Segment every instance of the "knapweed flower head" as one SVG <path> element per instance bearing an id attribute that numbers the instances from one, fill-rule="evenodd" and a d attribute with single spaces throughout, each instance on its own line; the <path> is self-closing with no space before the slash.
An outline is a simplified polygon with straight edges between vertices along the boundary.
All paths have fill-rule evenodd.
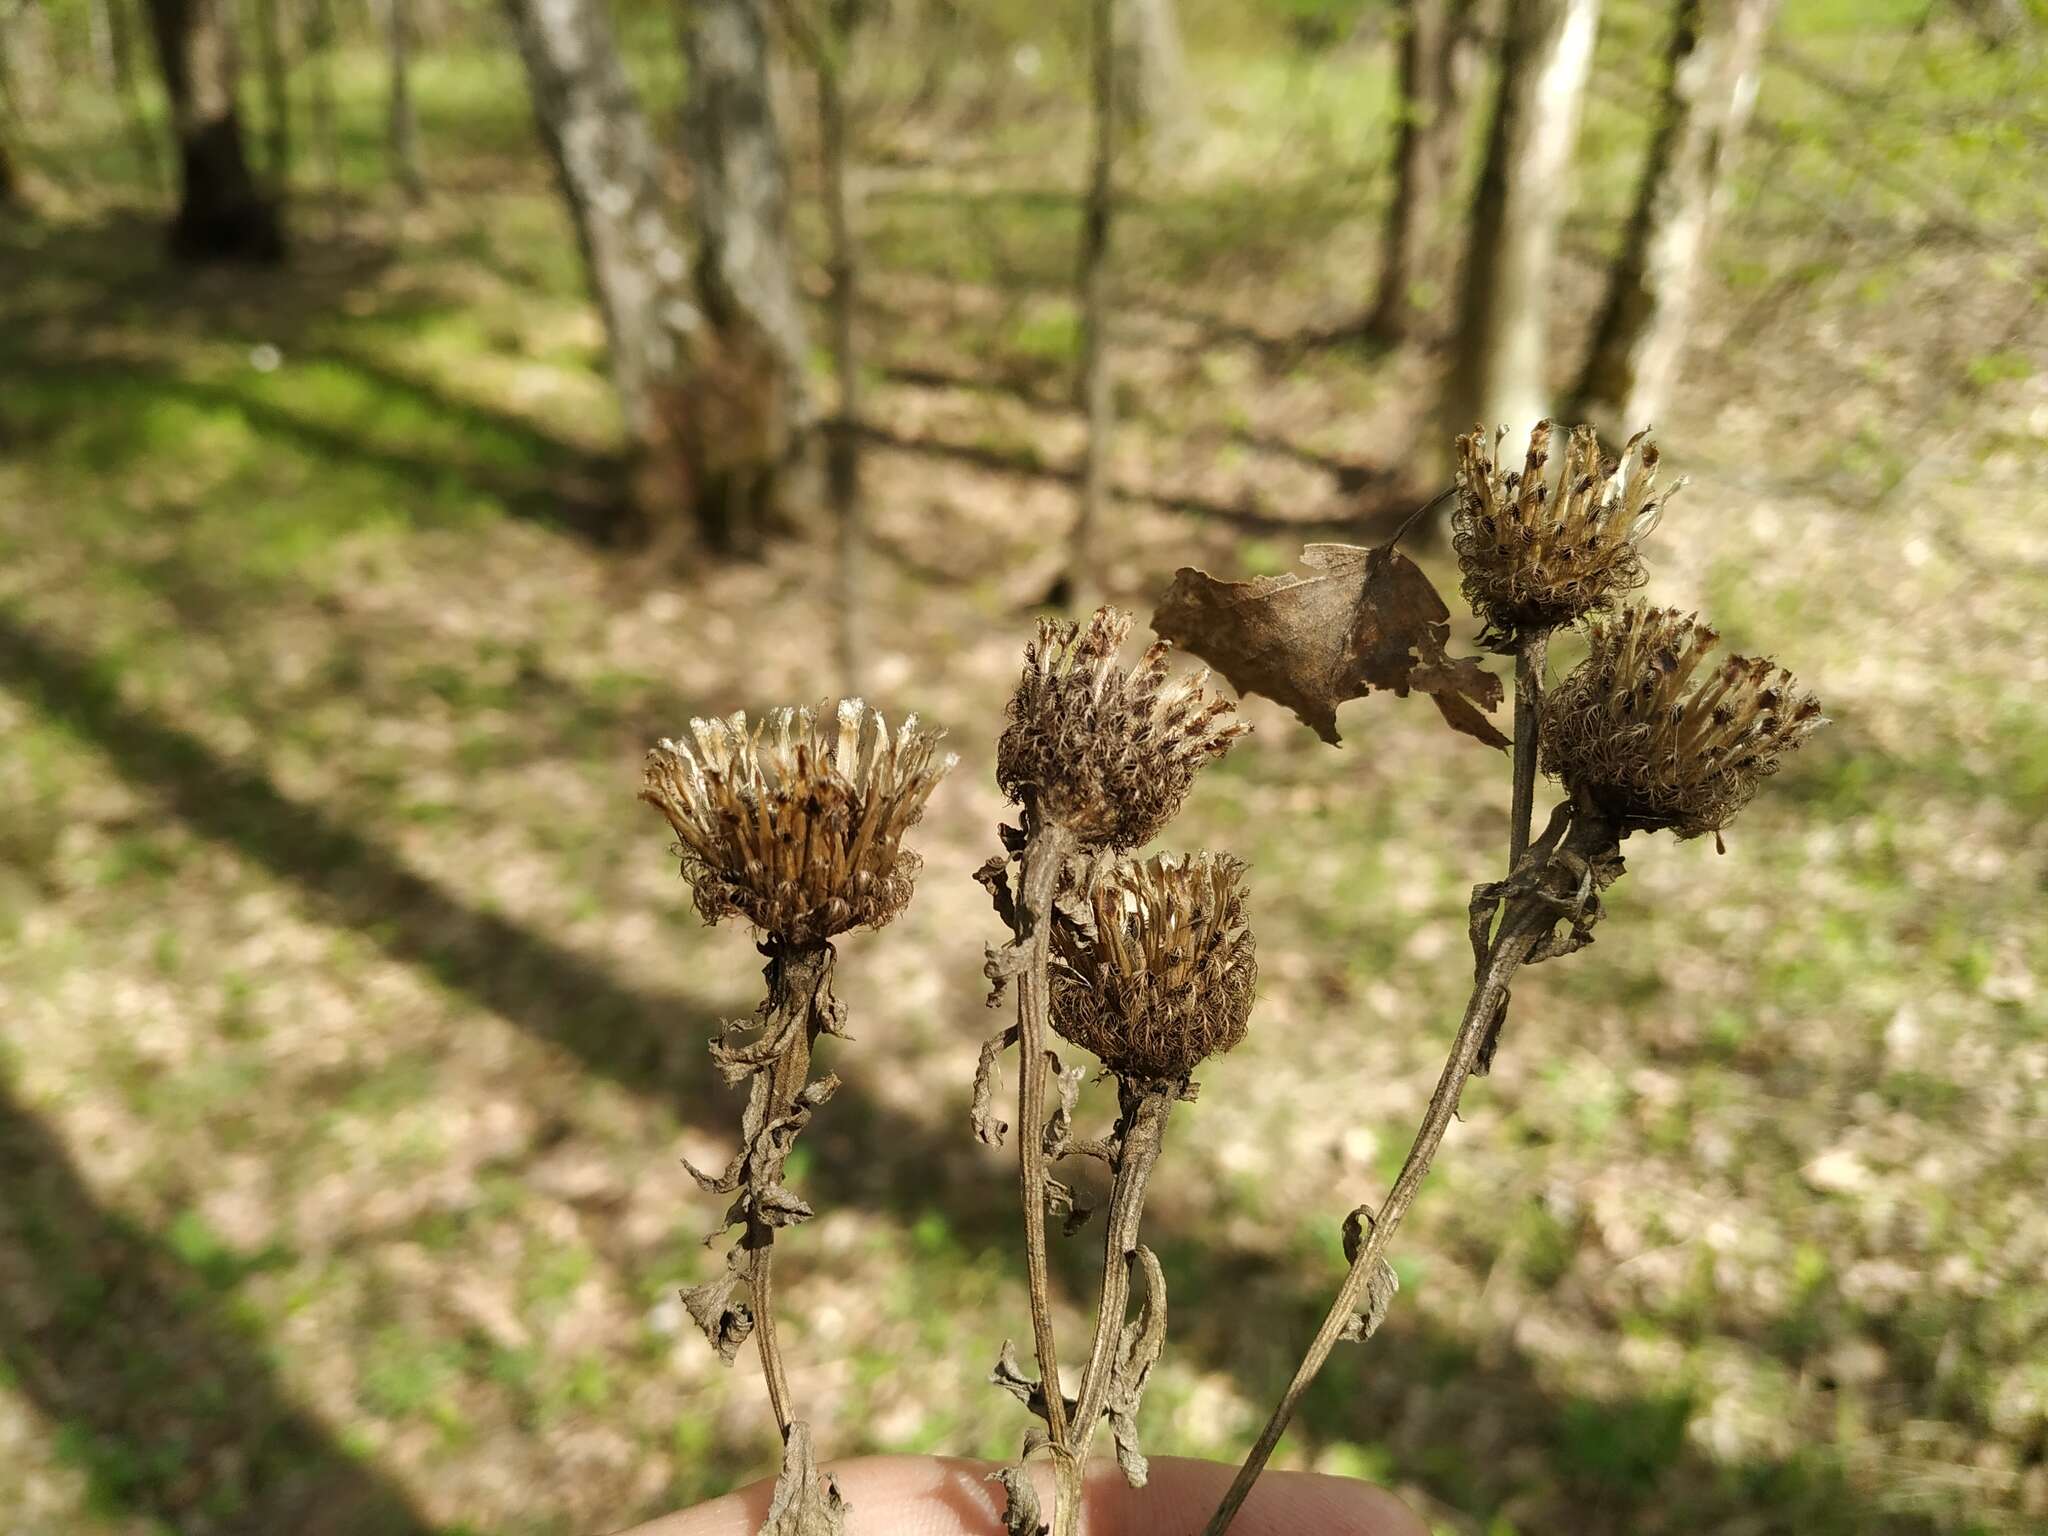
<path id="1" fill-rule="evenodd" d="M 906 906 L 921 860 L 901 842 L 956 757 L 937 751 L 942 732 L 923 728 L 912 715 L 892 736 L 882 716 L 854 698 L 839 703 L 835 714 L 784 707 L 750 728 L 743 712 L 724 719 L 692 719 L 689 741 L 662 740 L 647 756 L 642 797 L 660 809 L 675 832 L 683 873 L 693 886 L 697 908 L 708 923 L 739 914 L 776 939 L 795 946 L 817 943 L 858 925 L 883 926 Z"/>
<path id="2" fill-rule="evenodd" d="M 1126 851 L 1154 837 L 1181 806 L 1199 768 L 1251 728 L 1235 718 L 1231 701 L 1205 692 L 1206 672 L 1169 679 L 1167 642 L 1155 642 L 1132 669 L 1118 665 L 1119 651 L 1131 628 L 1131 616 L 1105 606 L 1085 624 L 1041 620 L 1036 641 L 1027 646 L 1025 670 L 1007 709 L 1007 724 L 998 744 L 997 779 L 1006 794 L 1042 820 L 1064 825 L 1085 844 Z"/>
<path id="3" fill-rule="evenodd" d="M 1718 831 L 1752 798 L 1761 779 L 1776 771 L 1783 756 L 1826 722 L 1819 701 L 1773 661 L 1730 654 L 1712 666 L 1705 663 L 1719 635 L 1695 616 L 1637 603 L 1588 625 L 1590 653 L 1545 699 L 1540 729 L 1544 770 L 1561 779 L 1576 799 L 1590 800 L 1619 833 L 1668 828 L 1684 839 Z"/>
<path id="4" fill-rule="evenodd" d="M 1505 429 L 1496 432 L 1490 451 L 1482 428 L 1457 439 L 1456 501 L 1452 515 L 1453 542 L 1463 573 L 1463 595 L 1487 627 L 1481 642 L 1499 651 L 1512 651 L 1520 637 L 1557 628 L 1605 606 L 1644 581 L 1639 542 L 1653 529 L 1682 480 L 1658 495 L 1658 450 L 1642 431 L 1629 441 L 1618 462 L 1603 459 L 1594 429 L 1582 425 L 1571 430 L 1555 490 L 1547 473 L 1552 423 L 1536 426 L 1521 470 L 1504 470 L 1497 457 Z"/>
<path id="5" fill-rule="evenodd" d="M 1127 1080 L 1184 1083 L 1203 1060 L 1235 1047 L 1244 1037 L 1257 979 L 1255 945 L 1246 915 L 1245 866 L 1231 857 L 1202 853 L 1120 861 L 1098 881 L 1091 894 L 1094 934 L 1066 921 L 1055 926 L 1052 940 L 1051 1021 L 1059 1035 L 1096 1055 L 1110 1071 Z"/>

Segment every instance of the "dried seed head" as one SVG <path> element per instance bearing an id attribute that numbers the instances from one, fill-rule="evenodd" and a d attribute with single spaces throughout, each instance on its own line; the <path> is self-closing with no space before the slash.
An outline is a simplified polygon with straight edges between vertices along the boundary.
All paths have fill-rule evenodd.
<path id="1" fill-rule="evenodd" d="M 786 944 L 811 944 L 858 925 L 883 926 L 906 905 L 921 860 L 901 845 L 902 834 L 918 820 L 933 789 L 958 758 L 936 751 L 942 732 L 921 728 L 911 715 L 892 737 L 881 715 L 852 698 L 825 719 L 811 709 L 779 709 L 750 730 L 745 715 L 691 722 L 689 742 L 663 740 L 648 754 L 642 797 L 661 810 L 676 833 L 683 874 L 693 884 L 697 908 L 708 923 L 738 913 Z"/>
<path id="2" fill-rule="evenodd" d="M 1061 823 L 1088 845 L 1132 849 L 1151 839 L 1179 809 L 1200 766 L 1218 756 L 1251 727 L 1235 719 L 1231 701 L 1205 693 L 1206 672 L 1168 680 L 1168 642 L 1156 642 L 1128 671 L 1117 664 L 1119 650 L 1131 627 L 1131 616 L 1105 606 L 1084 625 L 1042 619 L 1036 641 L 1027 647 L 1023 676 L 1007 708 L 1008 723 L 998 745 L 997 779 L 1005 793 L 1044 820 Z"/>
<path id="3" fill-rule="evenodd" d="M 1096 884 L 1091 897 L 1095 934 L 1063 922 L 1054 928 L 1050 1015 L 1054 1029 L 1067 1040 L 1095 1054 L 1111 1071 L 1128 1080 L 1184 1082 L 1205 1058 L 1231 1049 L 1244 1038 L 1257 978 L 1254 940 L 1246 918 L 1245 865 L 1230 857 L 1200 853 L 1121 861 Z"/>
<path id="4" fill-rule="evenodd" d="M 1541 722 L 1542 767 L 1602 810 L 1619 833 L 1670 828 L 1682 839 L 1717 832 L 1751 799 L 1761 779 L 1777 770 L 1780 759 L 1826 722 L 1819 703 L 1790 673 L 1766 659 L 1727 655 L 1716 666 L 1701 667 L 1719 635 L 1695 616 L 1637 604 L 1589 625 L 1590 654 L 1544 700 Z"/>
<path id="5" fill-rule="evenodd" d="M 1653 529 L 1683 480 L 1657 495 L 1658 451 L 1644 430 L 1629 441 L 1618 464 L 1602 458 L 1593 428 L 1579 425 L 1570 432 L 1561 476 L 1554 491 L 1546 471 L 1553 424 L 1545 421 L 1535 427 L 1522 470 L 1504 472 L 1496 459 L 1505 428 L 1496 433 L 1490 455 L 1481 428 L 1457 439 L 1457 499 L 1452 515 L 1453 541 L 1464 576 L 1462 592 L 1487 627 L 1482 642 L 1501 652 L 1513 650 L 1520 634 L 1555 629 L 1607 604 L 1645 579 L 1637 545 Z"/>

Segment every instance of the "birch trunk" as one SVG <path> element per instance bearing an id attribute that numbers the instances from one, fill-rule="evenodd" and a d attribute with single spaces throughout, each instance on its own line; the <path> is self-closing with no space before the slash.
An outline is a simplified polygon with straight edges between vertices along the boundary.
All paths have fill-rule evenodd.
<path id="1" fill-rule="evenodd" d="M 1559 229 L 1569 201 L 1571 164 L 1598 22 L 1599 0 L 1508 0 L 1503 33 L 1496 103 L 1485 158 L 1467 229 L 1456 337 L 1443 395 L 1438 436 L 1444 441 L 1478 423 L 1510 427 L 1509 453 L 1548 412 L 1547 322 Z"/>
<path id="2" fill-rule="evenodd" d="M 285 243 L 275 207 L 259 190 L 247 163 L 237 105 L 237 49 L 227 0 L 149 0 L 152 28 L 171 106 L 180 160 L 180 203 L 169 235 L 173 255 L 189 261 L 238 260 L 273 262 L 282 259 Z"/>
<path id="3" fill-rule="evenodd" d="M 703 391 L 704 403 L 723 410 L 715 429 L 707 421 L 703 439 L 719 486 L 718 499 L 703 506 L 708 533 L 721 546 L 746 551 L 763 543 L 774 513 L 779 474 L 809 422 L 804 377 L 806 344 L 788 237 L 788 175 L 770 87 L 768 44 L 757 0 L 691 0 L 684 30 L 690 84 L 684 110 L 684 140 L 693 175 L 698 292 L 717 339 L 718 384 Z"/>
<path id="4" fill-rule="evenodd" d="M 1676 383 L 1695 296 L 1726 196 L 1733 161 L 1755 99 L 1762 49 L 1777 0 L 1677 0 L 1660 121 L 1643 171 L 1634 208 L 1576 391 L 1575 412 L 1618 440 L 1662 415 Z"/>
<path id="5" fill-rule="evenodd" d="M 652 543 L 666 550 L 684 535 L 703 489 L 698 471 L 698 422 L 694 399 L 705 326 L 689 290 L 689 255 L 663 193 L 658 149 L 619 56 L 603 0 L 505 0 L 530 83 L 536 120 L 572 217 L 589 281 L 606 329 L 610 370 L 635 460 L 635 499 Z"/>
<path id="6" fill-rule="evenodd" d="M 1197 114 L 1187 69 L 1185 52 L 1174 0 L 1121 0 L 1116 12 L 1117 76 L 1123 117 L 1134 133 L 1146 136 L 1165 149 L 1186 142 L 1196 127 Z"/>

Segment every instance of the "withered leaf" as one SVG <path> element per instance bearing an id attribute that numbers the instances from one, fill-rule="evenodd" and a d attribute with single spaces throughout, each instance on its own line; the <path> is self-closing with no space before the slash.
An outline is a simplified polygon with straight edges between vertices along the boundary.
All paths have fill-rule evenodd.
<path id="1" fill-rule="evenodd" d="M 782 1467 L 760 1536 L 844 1536 L 849 1508 L 829 1474 L 820 1478 L 809 1428 L 804 1421 L 793 1421 L 788 1428 Z"/>
<path id="2" fill-rule="evenodd" d="M 971 1121 L 977 1140 L 986 1145 L 1001 1147 L 1009 1124 L 996 1111 L 996 1093 L 999 1086 L 999 1060 L 1001 1053 L 1019 1040 L 1019 1027 L 1013 1024 L 992 1037 L 982 1045 L 973 1084 Z"/>
<path id="3" fill-rule="evenodd" d="M 686 1309 L 726 1365 L 731 1365 L 739 1348 L 753 1331 L 754 1318 L 747 1295 L 742 1290 L 746 1283 L 745 1268 L 740 1249 L 736 1247 L 727 1254 L 725 1272 L 712 1280 L 683 1290 L 680 1295 Z"/>
<path id="4" fill-rule="evenodd" d="M 1006 1496 L 1004 1527 L 1006 1536 L 1046 1536 L 1050 1529 L 1043 1517 L 1035 1486 L 1025 1468 L 1021 1466 L 1004 1466 L 989 1476 L 988 1480 L 999 1483 Z"/>
<path id="5" fill-rule="evenodd" d="M 1010 1394 L 1043 1421 L 1049 1417 L 1042 1383 L 1027 1376 L 1017 1356 L 1013 1340 L 1006 1339 L 1001 1347 L 998 1360 L 988 1376 L 989 1383 Z M 1073 1404 L 1071 1397 L 1063 1399 L 1071 1411 Z"/>
<path id="6" fill-rule="evenodd" d="M 1123 1325 L 1106 1405 L 1115 1445 L 1116 1458 L 1128 1484 L 1135 1489 L 1146 1485 L 1149 1462 L 1140 1449 L 1136 1418 L 1150 1374 L 1163 1354 L 1167 1324 L 1166 1290 L 1162 1266 L 1149 1248 L 1140 1245 L 1131 1257 L 1146 1287 L 1138 1316 Z"/>
<path id="7" fill-rule="evenodd" d="M 1420 568 L 1393 547 L 1310 544 L 1299 559 L 1311 572 L 1228 583 L 1194 568 L 1180 568 L 1151 621 L 1156 632 L 1218 668 L 1241 693 L 1258 693 L 1287 706 L 1328 744 L 1338 744 L 1337 706 L 1379 688 L 1405 697 L 1412 689 L 1427 692 L 1451 727 L 1499 749 L 1511 743 L 1485 716 L 1502 702 L 1502 683 L 1475 658 L 1449 656 L 1449 609 Z"/>
<path id="8" fill-rule="evenodd" d="M 1346 1341 L 1362 1342 L 1370 1338 L 1383 1323 L 1398 1288 L 1398 1276 L 1386 1260 L 1382 1258 L 1376 1261 L 1367 1280 L 1364 1301 L 1360 1311 L 1347 1321 L 1339 1337 Z M 1347 1215 L 1343 1233 L 1344 1249 L 1347 1261 L 1355 1264 L 1364 1244 L 1375 1225 L 1375 1215 L 1368 1207 L 1360 1206 Z"/>

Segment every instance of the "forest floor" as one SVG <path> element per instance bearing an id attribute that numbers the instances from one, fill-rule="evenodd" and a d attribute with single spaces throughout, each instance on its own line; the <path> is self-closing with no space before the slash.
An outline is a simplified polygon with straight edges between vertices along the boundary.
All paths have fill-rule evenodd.
<path id="1" fill-rule="evenodd" d="M 111 124 L 83 118 L 38 218 L 0 224 L 0 1413 L 0 1502 L 19 1536 L 235 1531 L 556 1533 L 614 1527 L 768 1471 L 770 1433 L 751 1353 L 722 1370 L 675 1300 L 719 1260 L 698 1241 L 717 1214 L 677 1161 L 722 1162 L 738 1115 L 702 1053 L 711 1022 L 752 1008 L 759 961 L 744 932 L 701 926 L 636 784 L 641 752 L 694 716 L 833 693 L 826 538 L 655 579 L 585 532 L 604 505 L 611 431 L 595 324 L 506 59 L 428 58 L 419 71 L 434 199 L 413 211 L 377 187 L 375 91 L 348 73 L 344 196 L 306 199 L 290 271 L 167 278 L 148 201 L 87 194 L 126 173 Z M 1735 824 L 1728 847 L 1637 840 L 1595 948 L 1517 985 L 1515 1024 L 1397 1243 L 1401 1298 L 1370 1349 L 1334 1361 L 1278 1460 L 1381 1479 L 1457 1534 L 2037 1532 L 2048 1512 L 2048 546 L 2038 487 L 2048 428 L 2037 233 L 1999 142 L 1935 134 L 1779 71 L 1666 456 L 1693 480 L 1657 536 L 1652 591 L 1793 665 L 1835 720 Z M 1060 118 L 1025 113 L 1004 158 L 936 165 L 947 122 L 896 120 L 866 208 L 875 371 L 869 699 L 944 724 L 962 761 L 916 838 L 927 867 L 907 915 L 841 946 L 855 1042 L 792 1171 L 821 1211 L 782 1259 L 794 1388 L 829 1450 L 1014 1451 L 1022 1416 L 984 1381 L 1002 1340 L 1027 1328 L 1007 1166 L 965 1123 L 994 919 L 970 872 L 996 847 L 992 739 L 1071 509 L 1071 212 Z M 1263 983 L 1251 1034 L 1175 1124 L 1150 1223 L 1173 1289 L 1173 1337 L 1145 1410 L 1149 1449 L 1235 1459 L 1278 1391 L 1336 1282 L 1344 1212 L 1381 1194 L 1420 1113 L 1467 982 L 1466 893 L 1502 862 L 1506 767 L 1411 699 L 1349 705 L 1338 752 L 1255 700 L 1256 734 L 1204 777 L 1171 839 L 1250 861 Z M 1207 64 L 1202 147 L 1130 219 L 1109 595 L 1145 615 L 1176 565 L 1269 572 L 1401 502 L 1431 361 L 1342 343 L 1372 268 L 1384 94 L 1376 53 Z M 1558 337 L 1572 356 L 1640 138 L 1612 90 L 1594 108 Z M 1791 42 L 1863 90 L 1914 81 L 1930 114 L 2017 88 L 1957 43 L 1918 63 L 1816 26 Z M 1092 1287 L 1085 1236 L 1059 1257 L 1066 1337 Z"/>

